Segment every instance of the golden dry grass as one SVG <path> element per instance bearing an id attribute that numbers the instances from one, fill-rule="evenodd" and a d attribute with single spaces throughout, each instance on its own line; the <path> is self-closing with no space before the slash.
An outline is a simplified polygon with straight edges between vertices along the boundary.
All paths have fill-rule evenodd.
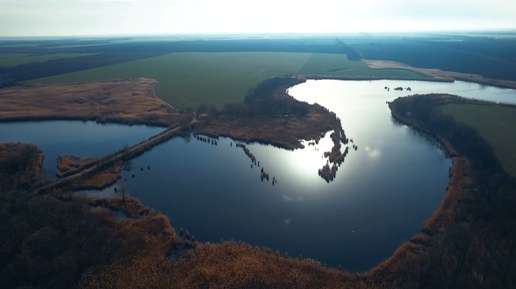
<path id="1" fill-rule="evenodd" d="M 400 62 L 383 60 L 363 60 L 362 62 L 372 69 L 402 69 L 411 71 L 423 74 L 431 77 L 437 81 L 448 81 L 459 80 L 472 82 L 501 87 L 512 88 L 516 88 L 516 81 L 495 79 L 485 77 L 480 75 L 455 72 L 449 71 L 445 71 L 438 69 L 417 68 Z"/>
<path id="2" fill-rule="evenodd" d="M 140 79 L 63 85 L 31 85 L 11 87 L 0 89 L 0 121 L 42 120 L 47 119 L 65 119 L 94 120 L 98 122 L 113 122 L 131 124 L 148 124 L 165 126 L 189 123 L 191 115 L 181 113 L 158 98 L 154 96 L 153 90 L 156 80 L 141 78 Z"/>
<path id="3" fill-rule="evenodd" d="M 84 177 L 73 180 L 67 188 L 71 190 L 92 189 L 101 190 L 115 183 L 121 176 L 120 174 L 121 170 L 121 162 L 118 162 L 113 165 L 97 171 L 93 174 L 89 174 Z M 65 173 L 70 172 L 88 163 L 95 161 L 95 158 L 83 158 L 67 155 L 59 155 L 57 165 L 56 175 L 61 178 Z"/>
<path id="4" fill-rule="evenodd" d="M 449 182 L 446 193 L 442 200 L 440 205 L 430 218 L 423 223 L 423 231 L 434 234 L 444 230 L 450 226 L 457 218 L 454 214 L 456 210 L 455 206 L 457 206 L 464 193 L 465 188 L 471 187 L 474 183 L 474 177 L 472 174 L 472 170 L 470 161 L 463 157 L 454 157 L 452 160 L 452 165 L 449 171 Z"/>
<path id="5" fill-rule="evenodd" d="M 275 116 L 271 117 L 253 118 L 223 117 L 206 119 L 200 118 L 200 122 L 195 128 L 195 132 L 199 134 L 224 136 L 247 142 L 258 142 L 272 144 L 284 148 L 293 149 L 302 147 L 300 140 L 320 139 L 328 130 L 333 129 L 335 122 L 335 117 L 320 107 L 312 107 L 307 116 L 299 117 L 283 117 Z"/>
<path id="6" fill-rule="evenodd" d="M 56 175 L 60 177 L 65 173 L 78 168 L 94 160 L 94 158 L 82 158 L 69 155 L 58 155 Z"/>
<path id="7" fill-rule="evenodd" d="M 90 174 L 81 179 L 73 181 L 71 185 L 73 190 L 88 189 L 93 189 L 100 190 L 105 188 L 115 183 L 121 176 L 120 174 L 121 170 L 121 166 L 122 162 L 118 162 L 118 163 L 98 171 L 94 174 Z"/>
<path id="8" fill-rule="evenodd" d="M 302 260 L 282 257 L 270 252 L 247 245 L 234 242 L 226 242 L 219 244 L 197 244 L 194 250 L 186 252 L 180 259 L 175 260 L 165 257 L 160 246 L 151 248 L 136 255 L 113 263 L 102 268 L 100 274 L 95 274 L 91 271 L 85 275 L 81 283 L 81 288 L 227 288 L 367 288 L 364 281 L 357 276 L 331 269 L 324 268 L 310 260 Z"/>

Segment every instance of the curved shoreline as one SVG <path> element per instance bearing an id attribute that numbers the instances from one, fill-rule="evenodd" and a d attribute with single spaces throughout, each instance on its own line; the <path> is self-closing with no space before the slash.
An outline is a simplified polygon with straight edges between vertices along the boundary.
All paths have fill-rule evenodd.
<path id="1" fill-rule="evenodd" d="M 470 186 L 478 181 L 470 178 L 475 174 L 469 159 L 460 155 L 447 139 L 439 134 L 435 135 L 430 131 L 412 119 L 406 117 L 400 112 L 390 106 L 393 117 L 399 121 L 416 129 L 436 138 L 437 141 L 441 142 L 448 153 L 452 158 L 452 166 L 450 169 L 450 176 L 449 185 L 445 195 L 440 205 L 423 225 L 422 229 L 425 234 L 416 235 L 408 242 L 400 246 L 393 255 L 383 262 L 373 268 L 368 272 L 358 275 L 376 280 L 380 280 L 378 276 L 382 276 L 387 273 L 391 274 L 390 278 L 395 278 L 393 276 L 403 270 L 411 272 L 418 265 L 422 262 L 421 256 L 427 252 L 431 239 L 444 233 L 450 226 L 454 224 L 456 206 L 458 206 L 458 201 L 466 197 L 466 193 Z M 415 259 L 407 259 L 410 257 Z"/>
<path id="2" fill-rule="evenodd" d="M 514 246 L 514 241 L 504 228 L 514 222 L 512 211 L 505 208 L 514 205 L 514 191 L 516 187 L 516 181 L 506 173 L 500 163 L 494 159 L 493 151 L 485 151 L 487 146 L 467 146 L 473 142 L 484 142 L 480 135 L 470 132 L 466 132 L 466 139 L 447 137 L 463 127 L 459 123 L 446 130 L 432 126 L 440 121 L 455 122 L 452 118 L 437 120 L 440 116 L 438 112 L 432 110 L 434 105 L 456 102 L 458 98 L 463 103 L 478 103 L 478 101 L 465 99 L 449 95 L 423 95 L 399 98 L 389 105 L 394 118 L 407 125 L 430 136 L 441 143 L 445 151 L 450 155 L 452 162 L 449 172 L 449 182 L 445 193 L 440 204 L 432 214 L 423 224 L 421 233 L 412 237 L 410 241 L 400 246 L 392 256 L 363 275 L 372 278 L 386 275 L 411 274 L 417 276 L 412 288 L 418 287 L 417 283 L 438 271 L 443 283 L 438 287 L 457 287 L 455 278 L 460 275 L 470 287 L 472 282 L 489 282 L 485 280 L 476 280 L 477 276 L 467 271 L 453 272 L 459 266 L 481 272 L 492 271 L 507 272 L 506 266 L 510 267 L 514 260 L 505 265 L 499 265 L 501 257 L 511 253 L 507 246 Z M 414 112 L 417 106 L 421 112 L 416 117 L 413 112 L 409 117 L 403 113 L 407 108 Z M 471 260 L 486 258 L 481 268 Z M 497 277 L 491 277 L 490 284 L 497 284 Z M 426 99 L 415 104 L 415 98 L 426 98 Z M 492 288 L 501 288 L 506 286 L 500 284 Z M 396 102 L 407 102 L 403 107 Z M 492 217 L 486 219 L 485 214 Z M 462 256 L 455 260 L 456 256 Z"/>

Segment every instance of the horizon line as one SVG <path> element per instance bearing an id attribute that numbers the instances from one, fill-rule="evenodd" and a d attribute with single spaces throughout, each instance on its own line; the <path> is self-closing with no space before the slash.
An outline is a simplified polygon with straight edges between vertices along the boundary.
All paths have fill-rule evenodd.
<path id="1" fill-rule="evenodd" d="M 255 36 L 305 36 L 325 36 L 348 35 L 356 36 L 359 35 L 365 36 L 382 35 L 396 35 L 400 36 L 404 34 L 478 34 L 482 33 L 495 34 L 509 33 L 510 34 L 516 34 L 516 28 L 504 28 L 502 29 L 481 29 L 447 30 L 415 30 L 403 31 L 399 30 L 385 31 L 362 31 L 352 32 L 348 31 L 336 32 L 195 32 L 173 33 L 124 33 L 102 34 L 83 34 L 73 35 L 67 34 L 57 35 L 20 35 L 16 36 L 0 35 L 0 39 L 6 40 L 10 39 L 65 38 L 114 38 L 135 37 L 139 38 L 150 37 L 213 37 L 246 36 L 250 37 Z"/>

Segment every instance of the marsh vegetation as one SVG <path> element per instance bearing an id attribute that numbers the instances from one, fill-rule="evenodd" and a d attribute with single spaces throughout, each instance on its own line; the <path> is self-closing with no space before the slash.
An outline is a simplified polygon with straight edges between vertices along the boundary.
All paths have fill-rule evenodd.
<path id="1" fill-rule="evenodd" d="M 353 274 L 322 266 L 319 262 L 287 251 L 281 252 L 236 241 L 202 243 L 190 231 L 181 229 L 177 234 L 167 218 L 124 192 L 123 197 L 95 198 L 74 195 L 73 191 L 88 183 L 87 177 L 73 187 L 57 187 L 35 194 L 33 190 L 46 181 L 41 176 L 42 152 L 33 145 L 8 143 L 0 145 L 0 217 L 4 220 L 0 225 L 0 279 L 6 287 L 65 288 L 128 288 L 132 287 L 203 288 L 211 286 L 226 288 L 474 288 L 512 288 L 516 282 L 514 214 L 516 184 L 514 178 L 513 137 L 514 107 L 467 100 L 443 94 L 403 97 L 389 103 L 394 119 L 441 143 L 452 160 L 446 194 L 437 210 L 423 225 L 422 233 L 415 235 L 389 258 L 368 272 Z M 401 43 L 398 39 L 360 40 L 320 39 L 183 41 L 166 44 L 100 41 L 75 43 L 65 40 L 48 41 L 38 47 L 29 41 L 11 44 L 0 43 L 1 55 L 17 52 L 27 56 L 41 49 L 47 51 L 36 61 L 15 63 L 1 67 L 0 116 L 1 121 L 75 119 L 167 126 L 169 130 L 132 147 L 121 149 L 125 158 L 132 159 L 173 136 L 206 135 L 200 141 L 217 144 L 216 137 L 225 136 L 248 143 L 257 142 L 292 149 L 303 147 L 302 139 L 315 143 L 331 130 L 332 150 L 322 153 L 329 161 L 319 172 L 328 182 L 332 180 L 350 149 L 357 150 L 359 146 L 347 138 L 341 119 L 326 107 L 299 101 L 288 95 L 286 89 L 309 78 L 359 78 L 429 79 L 433 76 L 421 70 L 373 69 L 357 61 L 361 58 L 395 60 L 422 67 L 446 69 L 500 79 L 507 83 L 513 81 L 513 41 L 465 38 L 459 43 L 439 43 L 412 38 Z M 61 176 L 86 166 L 88 161 L 63 156 L 59 166 Z M 255 167 L 259 167 L 262 180 L 270 178 L 254 151 L 240 143 L 234 147 L 242 148 Z M 379 156 L 365 141 L 352 135 L 361 146 L 359 152 L 373 160 Z M 46 83 L 88 82 L 94 80 L 110 81 L 85 84 L 12 86 L 20 82 Z M 113 168 L 111 178 L 120 171 L 120 159 L 104 162 Z M 155 93 L 170 104 L 188 111 L 181 111 L 155 98 L 153 87 L 157 83 L 142 76 L 158 79 Z M 89 184 L 108 183 L 96 170 Z M 151 169 L 139 164 L 132 176 Z M 279 195 L 286 203 L 295 199 L 289 195 Z M 47 58 L 43 55 L 56 55 L 58 49 L 62 57 Z M 111 81 L 125 77 L 140 80 Z M 501 83 L 491 79 L 484 79 L 485 83 Z M 438 55 L 439 62 L 427 63 Z M 281 225 L 291 225 L 288 217 Z M 492 49 L 494 41 L 502 46 Z M 272 176 L 273 185 L 278 181 Z"/>

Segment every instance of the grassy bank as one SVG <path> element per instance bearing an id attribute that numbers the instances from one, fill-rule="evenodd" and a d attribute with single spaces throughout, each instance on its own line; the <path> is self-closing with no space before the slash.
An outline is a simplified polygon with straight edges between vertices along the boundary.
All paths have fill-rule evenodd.
<path id="1" fill-rule="evenodd" d="M 464 99 L 456 96 L 434 94 L 436 95 L 421 95 L 399 98 L 389 104 L 394 118 L 440 141 L 451 155 L 453 164 L 450 170 L 450 181 L 440 206 L 423 225 L 423 233 L 412 238 L 412 258 L 418 264 L 411 269 L 406 267 L 407 262 L 397 254 L 387 262 L 377 267 L 373 272 L 379 270 L 376 274 L 384 274 L 396 268 L 397 274 L 410 274 L 409 282 L 401 283 L 399 288 L 493 288 L 516 288 L 516 258 L 516 235 L 513 229 L 516 222 L 516 216 L 513 209 L 516 204 L 516 181 L 505 171 L 488 142 L 476 129 L 459 121 L 447 114 L 441 112 L 441 108 L 450 105 L 486 105 L 484 102 Z"/>
<path id="2" fill-rule="evenodd" d="M 470 126 L 476 129 L 479 133 L 492 147 L 498 159 L 509 173 L 516 178 L 516 107 L 507 105 L 491 105 L 469 104 L 449 104 L 440 107 L 441 111 L 452 116 L 457 120 Z"/>

